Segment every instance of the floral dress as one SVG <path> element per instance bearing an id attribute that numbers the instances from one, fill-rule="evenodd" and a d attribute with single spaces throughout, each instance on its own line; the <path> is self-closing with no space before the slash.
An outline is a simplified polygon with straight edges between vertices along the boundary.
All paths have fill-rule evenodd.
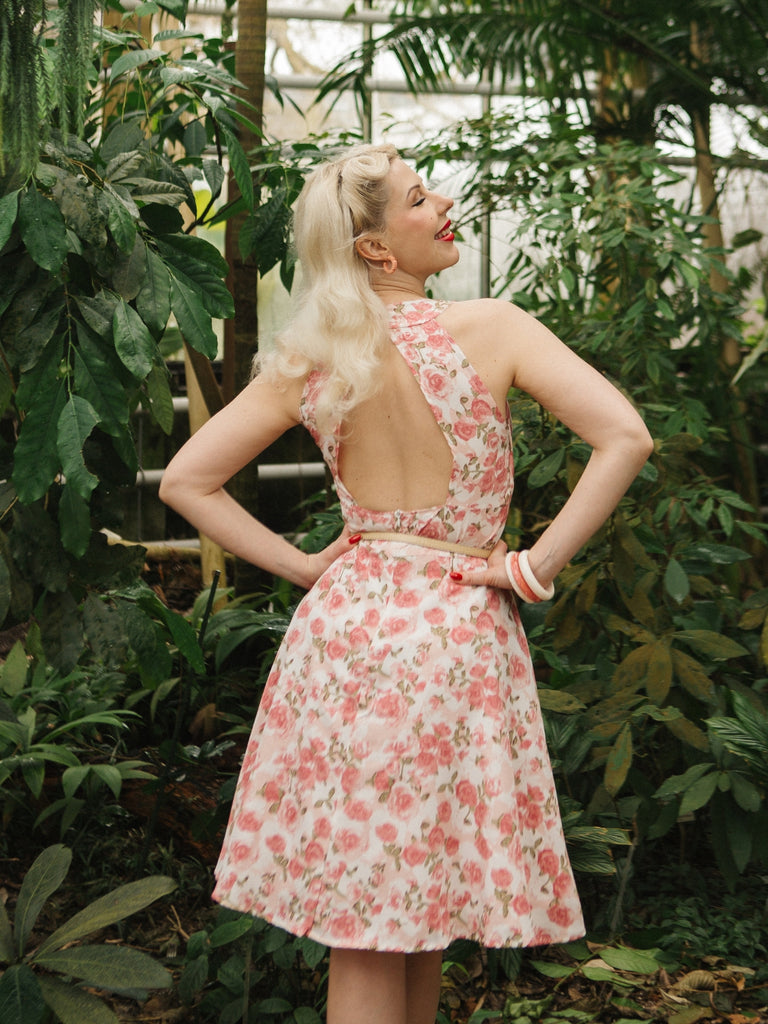
<path id="1" fill-rule="evenodd" d="M 529 652 L 511 592 L 457 584 L 449 573 L 477 567 L 478 557 L 388 540 L 363 540 L 335 561 L 298 606 L 268 680 L 245 755 L 219 863 L 214 898 L 225 906 L 262 917 L 289 931 L 335 947 L 404 951 L 443 949 L 456 938 L 470 938 L 492 948 L 568 941 L 584 934 L 580 907 L 566 851 Z M 313 416 L 320 378 L 311 374 L 303 395 L 302 416 L 333 474 L 346 523 L 353 532 L 390 530 L 490 549 L 503 532 L 513 486 L 509 420 L 436 318 L 447 304 L 421 300 L 392 307 L 391 337 L 414 374 L 454 455 L 447 504 L 415 511 L 374 512 L 358 506 L 339 478 L 335 438 L 317 434 Z"/>

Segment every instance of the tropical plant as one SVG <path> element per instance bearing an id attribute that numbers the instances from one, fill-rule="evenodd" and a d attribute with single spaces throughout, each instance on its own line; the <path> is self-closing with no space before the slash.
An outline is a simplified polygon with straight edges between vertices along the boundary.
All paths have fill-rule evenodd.
<path id="1" fill-rule="evenodd" d="M 58 890 L 67 875 L 72 855 L 68 848 L 58 845 L 47 848 L 37 857 L 25 876 L 20 889 L 12 923 L 4 904 L 0 902 L 0 962 L 4 967 L 0 980 L 0 1016 L 5 1024 L 39 1024 L 47 1009 L 63 1024 L 81 1024 L 84 1020 L 98 1024 L 117 1024 L 118 1017 L 101 998 L 89 990 L 94 988 L 140 1000 L 146 999 L 148 989 L 170 988 L 172 975 L 147 953 L 123 945 L 107 942 L 81 944 L 81 940 L 140 911 L 175 888 L 173 880 L 159 876 L 148 877 L 119 887 L 96 900 L 72 916 L 41 941 L 34 931 L 40 914 L 49 898 Z"/>

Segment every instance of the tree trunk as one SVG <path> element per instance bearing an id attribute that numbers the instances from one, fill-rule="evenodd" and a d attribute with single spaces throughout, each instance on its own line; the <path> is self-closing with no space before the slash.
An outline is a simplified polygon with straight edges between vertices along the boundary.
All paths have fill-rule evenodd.
<path id="1" fill-rule="evenodd" d="M 248 381 L 252 360 L 258 345 L 258 312 L 257 305 L 258 271 L 252 259 L 242 259 L 238 239 L 246 214 L 228 220 L 226 230 L 226 255 L 230 268 L 229 281 L 235 304 L 235 317 L 225 325 L 225 374 L 224 381 L 225 399 L 230 400 Z M 236 51 L 236 76 L 243 84 L 242 97 L 250 106 L 244 113 L 260 128 L 262 123 L 263 106 L 267 8 L 266 0 L 239 0 Z M 232 492 L 236 499 L 255 515 L 258 511 L 258 484 L 257 465 L 255 461 L 240 472 L 232 482 Z M 237 558 L 234 571 L 234 586 L 238 594 L 249 593 L 256 589 L 263 577 L 258 569 Z M 252 154 L 261 145 L 261 136 L 241 125 L 239 129 L 239 141 L 246 154 Z M 230 196 L 237 195 L 234 179 L 230 173 Z M 258 182 L 255 191 L 258 196 Z"/>

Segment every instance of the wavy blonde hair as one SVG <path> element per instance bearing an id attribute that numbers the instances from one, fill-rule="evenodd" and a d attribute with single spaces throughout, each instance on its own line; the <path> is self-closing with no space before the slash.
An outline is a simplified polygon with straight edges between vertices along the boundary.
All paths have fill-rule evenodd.
<path id="1" fill-rule="evenodd" d="M 300 377 L 317 368 L 325 375 L 317 403 L 318 427 L 325 432 L 336 430 L 351 410 L 376 390 L 376 374 L 382 350 L 389 338 L 387 308 L 371 287 L 368 267 L 354 245 L 363 236 L 383 231 L 389 193 L 386 181 L 392 162 L 399 154 L 391 144 L 356 146 L 341 157 L 320 166 L 309 175 L 294 208 L 294 242 L 303 277 L 297 306 L 286 328 L 278 335 L 273 348 L 257 357 L 257 370 L 271 379 Z"/>

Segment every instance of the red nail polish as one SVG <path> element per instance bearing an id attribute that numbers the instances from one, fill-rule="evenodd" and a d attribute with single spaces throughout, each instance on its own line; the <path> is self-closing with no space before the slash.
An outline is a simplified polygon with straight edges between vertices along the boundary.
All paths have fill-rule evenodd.
<path id="1" fill-rule="evenodd" d="M 460 581 L 463 579 L 463 575 L 459 572 L 453 570 L 450 574 L 450 578 L 455 581 Z"/>
<path id="2" fill-rule="evenodd" d="M 358 533 L 351 536 L 348 539 L 349 544 L 354 544 L 358 543 L 361 539 L 361 534 Z"/>

